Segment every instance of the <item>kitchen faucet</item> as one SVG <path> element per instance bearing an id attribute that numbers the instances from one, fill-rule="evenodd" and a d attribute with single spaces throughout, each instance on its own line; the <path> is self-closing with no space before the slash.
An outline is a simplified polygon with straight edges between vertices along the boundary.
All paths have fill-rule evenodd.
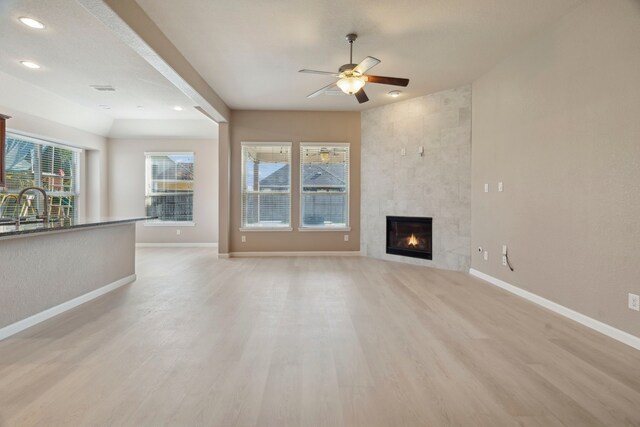
<path id="1" fill-rule="evenodd" d="M 21 208 L 20 204 L 23 194 L 31 190 L 35 190 L 41 192 L 44 198 L 43 203 L 43 215 L 37 215 L 35 219 L 42 219 L 44 223 L 47 223 L 49 219 L 48 204 L 48 197 L 46 192 L 44 188 L 38 187 L 28 187 L 21 190 L 17 197 L 16 206 L 16 225 L 20 225 L 21 218 L 20 216 Z"/>

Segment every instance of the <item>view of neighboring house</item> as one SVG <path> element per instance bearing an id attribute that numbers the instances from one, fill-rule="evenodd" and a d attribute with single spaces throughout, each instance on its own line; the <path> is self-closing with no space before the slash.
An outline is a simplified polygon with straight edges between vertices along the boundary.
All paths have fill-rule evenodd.
<path id="1" fill-rule="evenodd" d="M 345 191 L 347 184 L 346 170 L 343 164 L 305 164 L 302 171 L 303 191 L 308 204 L 311 208 L 306 211 L 303 218 L 304 223 L 310 225 L 335 224 L 344 224 L 346 215 L 345 194 L 334 194 Z M 259 180 L 259 188 L 267 192 L 272 191 L 276 192 L 288 185 L 290 173 L 290 165 L 286 164 L 265 177 Z M 278 195 L 267 194 L 260 195 L 260 204 L 276 206 L 275 210 L 267 209 L 260 211 L 260 221 L 267 221 L 271 218 L 280 218 L 284 215 L 282 211 L 287 210 L 287 206 L 278 205 Z M 250 205 L 248 208 L 257 219 L 258 209 Z"/>

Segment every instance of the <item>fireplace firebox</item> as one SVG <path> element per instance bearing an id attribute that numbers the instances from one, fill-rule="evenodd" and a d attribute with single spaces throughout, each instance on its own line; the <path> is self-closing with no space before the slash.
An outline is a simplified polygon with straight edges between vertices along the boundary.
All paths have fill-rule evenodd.
<path id="1" fill-rule="evenodd" d="M 386 225 L 386 253 L 391 254 L 432 260 L 432 218 L 420 217 L 411 217 L 387 216 Z"/>

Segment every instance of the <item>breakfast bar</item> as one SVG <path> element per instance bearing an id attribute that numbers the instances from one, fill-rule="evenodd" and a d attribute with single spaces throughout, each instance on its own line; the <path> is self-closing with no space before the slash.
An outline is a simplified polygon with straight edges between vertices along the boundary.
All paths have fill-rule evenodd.
<path id="1" fill-rule="evenodd" d="M 135 221 L 145 221 L 147 217 L 132 218 L 103 218 L 82 220 L 66 219 L 44 223 L 40 222 L 28 224 L 0 226 L 0 293 L 3 307 L 0 313 L 0 339 L 4 338 L 135 280 Z"/>

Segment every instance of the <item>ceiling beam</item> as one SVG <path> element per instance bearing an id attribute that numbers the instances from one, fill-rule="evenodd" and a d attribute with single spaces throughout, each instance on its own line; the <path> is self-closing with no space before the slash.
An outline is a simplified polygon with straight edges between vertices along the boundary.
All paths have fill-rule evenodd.
<path id="1" fill-rule="evenodd" d="M 228 121 L 230 114 L 229 108 L 219 96 L 208 84 L 135 1 L 127 0 L 76 0 L 126 44 L 136 52 L 168 80 L 194 102 L 196 108 L 210 118 L 219 123 L 223 123 Z"/>

